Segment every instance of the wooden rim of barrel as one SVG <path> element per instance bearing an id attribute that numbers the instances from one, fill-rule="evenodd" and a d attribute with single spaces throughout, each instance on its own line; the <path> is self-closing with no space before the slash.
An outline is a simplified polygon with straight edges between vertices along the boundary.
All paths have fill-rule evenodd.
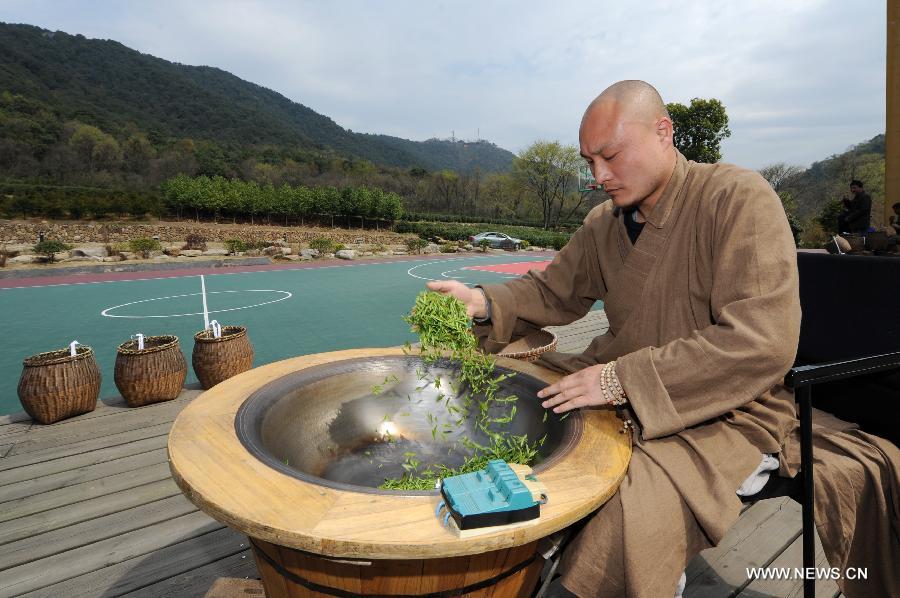
<path id="1" fill-rule="evenodd" d="M 361 357 L 404 355 L 402 348 L 350 350 L 304 356 L 273 363 L 242 373 L 202 394 L 183 410 L 173 425 L 168 442 L 170 468 L 177 485 L 194 504 L 215 519 L 256 539 L 331 557 L 381 559 L 415 559 L 460 556 L 518 546 L 549 535 L 572 524 L 596 510 L 615 493 L 626 472 L 631 453 L 631 435 L 618 433 L 623 423 L 610 408 L 582 410 L 583 432 L 579 443 L 539 475 L 549 497 L 538 519 L 479 535 L 461 537 L 443 525 L 434 513 L 439 497 L 354 492 L 327 487 L 285 475 L 255 458 L 238 438 L 234 423 L 237 410 L 252 393 L 271 381 L 301 369 Z M 498 357 L 498 365 L 528 374 L 551 384 L 562 376 L 536 364 Z"/>

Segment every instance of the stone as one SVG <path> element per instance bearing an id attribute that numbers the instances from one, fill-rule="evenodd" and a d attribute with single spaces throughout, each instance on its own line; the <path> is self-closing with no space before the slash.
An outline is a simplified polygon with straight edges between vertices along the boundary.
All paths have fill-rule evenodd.
<path id="1" fill-rule="evenodd" d="M 137 253 L 131 252 L 120 252 L 121 257 L 126 260 L 130 260 L 139 259 L 140 257 Z"/>
<path id="2" fill-rule="evenodd" d="M 109 256 L 102 258 L 103 263 L 104 262 L 117 262 L 122 261 L 123 258 L 119 255 L 112 255 L 114 256 Z"/>
<path id="3" fill-rule="evenodd" d="M 293 253 L 291 248 L 289 247 L 282 247 L 281 250 L 281 254 L 284 256 L 289 256 Z"/>
<path id="4" fill-rule="evenodd" d="M 273 256 L 277 254 L 279 255 L 283 255 L 280 247 L 270 246 L 263 249 L 262 253 L 267 256 Z"/>
<path id="5" fill-rule="evenodd" d="M 165 254 L 161 254 L 153 256 L 153 259 L 157 261 L 164 261 L 174 259 L 170 256 Z"/>
<path id="6" fill-rule="evenodd" d="M 227 250 L 223 249 L 209 249 L 202 252 L 202 256 L 226 256 L 229 254 Z"/>
<path id="7" fill-rule="evenodd" d="M 340 259 L 348 260 L 352 260 L 357 258 L 357 251 L 348 249 L 344 249 L 336 252 L 335 256 Z"/>
<path id="8" fill-rule="evenodd" d="M 101 259 L 108 255 L 105 247 L 81 247 L 70 250 L 71 257 L 89 257 Z"/>
<path id="9" fill-rule="evenodd" d="M 403 256 L 408 255 L 408 252 L 406 251 L 400 250 L 396 250 L 390 253 L 393 255 L 398 256 Z"/>
<path id="10" fill-rule="evenodd" d="M 38 263 L 40 260 L 38 256 L 31 254 L 27 255 L 21 255 L 8 259 L 7 262 L 13 264 L 25 264 Z"/>
<path id="11" fill-rule="evenodd" d="M 57 262 L 66 260 L 70 257 L 68 251 L 63 251 L 65 252 L 59 252 L 54 254 L 53 257 L 53 261 L 57 261 Z"/>
<path id="12" fill-rule="evenodd" d="M 104 258 L 89 256 L 71 256 L 67 257 L 58 261 L 65 262 L 74 262 L 97 261 L 102 261 Z"/>
<path id="13" fill-rule="evenodd" d="M 282 258 L 283 259 L 291 261 L 298 261 L 302 259 L 299 255 L 295 255 L 291 254 L 292 255 L 285 255 L 281 256 Z"/>
<path id="14" fill-rule="evenodd" d="M 326 259 L 333 259 L 335 258 L 335 254 L 333 253 L 324 253 L 322 257 L 323 257 Z"/>
<path id="15" fill-rule="evenodd" d="M 204 254 L 202 250 L 181 250 L 180 255 L 186 257 L 198 257 Z"/>
<path id="16" fill-rule="evenodd" d="M 78 242 L 79 242 L 82 240 L 82 236 L 80 235 L 74 235 L 73 237 L 73 241 Z"/>
<path id="17" fill-rule="evenodd" d="M 319 257 L 320 253 L 317 249 L 300 249 L 300 256 L 306 259 L 311 259 Z"/>
<path id="18" fill-rule="evenodd" d="M 434 243 L 428 243 L 423 250 L 423 253 L 429 254 L 440 253 L 441 251 L 440 246 Z"/>

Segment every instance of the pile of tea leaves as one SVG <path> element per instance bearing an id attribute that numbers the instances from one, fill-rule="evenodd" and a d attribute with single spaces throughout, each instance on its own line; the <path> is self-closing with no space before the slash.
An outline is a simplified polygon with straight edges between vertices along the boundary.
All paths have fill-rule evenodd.
<path id="1" fill-rule="evenodd" d="M 532 465 L 544 440 L 530 441 L 526 435 L 513 435 L 508 433 L 508 428 L 516 413 L 516 395 L 500 396 L 500 383 L 515 374 L 494 374 L 495 362 L 492 356 L 479 351 L 477 340 L 471 331 L 465 304 L 454 297 L 424 290 L 417 296 L 414 307 L 404 319 L 419 336 L 418 355 L 427 366 L 447 358 L 460 366 L 460 378 L 451 384 L 453 395 L 462 389 L 461 402 L 451 403 L 451 394 L 444 397 L 443 403 L 458 425 L 474 416 L 476 428 L 486 436 L 488 443 L 482 444 L 466 437 L 455 440 L 471 452 L 460 467 L 452 468 L 440 463 L 432 463 L 423 468 L 413 452 L 406 453 L 403 465 L 405 472 L 400 478 L 387 479 L 379 488 L 402 490 L 432 490 L 439 479 L 483 469 L 491 459 L 502 459 L 510 463 Z M 428 371 L 417 370 L 418 378 L 440 388 L 441 382 L 439 378 L 430 381 Z M 417 351 L 407 344 L 404 352 L 411 354 Z M 433 439 L 437 442 L 437 426 L 432 432 Z M 438 395 L 437 405 L 441 404 L 442 395 Z"/>

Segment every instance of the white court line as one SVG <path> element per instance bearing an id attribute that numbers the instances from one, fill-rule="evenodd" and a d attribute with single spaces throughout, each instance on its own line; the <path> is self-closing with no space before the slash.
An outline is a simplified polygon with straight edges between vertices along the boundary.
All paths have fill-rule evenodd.
<path id="1" fill-rule="evenodd" d="M 131 319 L 162 318 L 182 317 L 191 316 L 202 315 L 203 312 L 184 313 L 180 314 L 152 315 L 117 315 L 108 313 L 120 308 L 132 305 L 156 301 L 179 298 L 192 297 L 200 295 L 201 293 L 186 294 L 154 298 L 128 302 L 101 310 L 100 315 L 105 317 Z M 208 293 L 212 294 L 241 293 L 248 292 L 258 292 L 279 293 L 284 295 L 280 298 L 246 306 L 209 311 L 208 313 L 222 313 L 247 309 L 258 307 L 283 301 L 291 298 L 293 294 L 291 292 L 271 289 L 248 289 L 246 290 L 214 291 Z"/>
<path id="2" fill-rule="evenodd" d="M 203 308 L 204 324 L 204 330 L 209 329 L 209 314 L 208 310 L 204 275 L 200 275 L 201 283 L 201 288 Z"/>
<path id="3" fill-rule="evenodd" d="M 411 277 L 427 281 L 433 281 L 437 279 L 423 277 L 413 273 L 412 271 L 425 266 L 437 264 L 442 263 L 448 261 L 457 261 L 465 259 L 472 259 L 470 258 L 452 258 L 448 259 L 435 261 L 417 265 L 407 270 L 407 274 Z M 471 284 L 469 283 L 463 283 L 466 284 Z"/>

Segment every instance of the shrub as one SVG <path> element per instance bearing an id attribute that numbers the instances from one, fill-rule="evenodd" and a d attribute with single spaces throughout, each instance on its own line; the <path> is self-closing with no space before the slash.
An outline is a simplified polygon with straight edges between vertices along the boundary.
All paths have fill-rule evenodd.
<path id="1" fill-rule="evenodd" d="M 335 245 L 334 246 L 332 252 L 335 252 L 346 249 L 346 247 L 343 243 L 339 243 Z"/>
<path id="2" fill-rule="evenodd" d="M 381 253 L 386 251 L 387 249 L 385 245 L 380 243 L 375 245 L 372 249 L 373 253 Z"/>
<path id="3" fill-rule="evenodd" d="M 161 250 L 161 245 L 158 240 L 150 238 L 139 238 L 129 241 L 129 246 L 132 252 L 140 253 L 142 257 L 146 259 L 149 258 L 152 251 L 157 251 Z"/>
<path id="4" fill-rule="evenodd" d="M 456 253 L 457 246 L 453 243 L 442 243 L 439 250 L 443 253 Z"/>
<path id="5" fill-rule="evenodd" d="M 488 248 L 489 248 L 491 244 L 489 240 L 485 239 L 481 239 L 478 244 L 478 245 L 482 250 L 482 252 L 486 252 Z"/>
<path id="6" fill-rule="evenodd" d="M 537 228 L 517 226 L 501 226 L 486 224 L 455 223 L 451 222 L 399 221 L 394 224 L 394 231 L 400 233 L 410 232 L 418 234 L 421 238 L 441 238 L 449 240 L 467 240 L 470 236 L 487 231 L 495 231 L 504 233 L 519 239 L 526 240 L 531 244 L 543 247 L 563 247 L 570 237 L 570 233 L 550 231 Z"/>
<path id="7" fill-rule="evenodd" d="M 205 251 L 207 248 L 206 238 L 199 234 L 195 233 L 191 233 L 187 235 L 185 244 L 183 249 L 190 250 L 198 250 Z"/>
<path id="8" fill-rule="evenodd" d="M 69 250 L 72 247 L 58 240 L 46 240 L 40 242 L 33 247 L 34 252 L 40 254 L 47 256 L 49 262 L 53 262 L 55 253 Z"/>
<path id="9" fill-rule="evenodd" d="M 523 239 L 520 246 L 522 249 L 526 249 L 531 246 L 531 243 L 528 241 Z"/>
<path id="10" fill-rule="evenodd" d="M 405 242 L 408 252 L 418 254 L 427 244 L 425 240 L 417 237 L 418 238 L 407 238 Z"/>
<path id="11" fill-rule="evenodd" d="M 331 239 L 323 237 L 316 237 L 309 242 L 309 248 L 317 250 L 321 253 L 334 253 L 334 243 Z"/>
<path id="12" fill-rule="evenodd" d="M 240 252 L 245 252 L 248 248 L 246 243 L 239 239 L 227 239 L 224 243 L 226 248 L 230 254 L 234 254 Z"/>

